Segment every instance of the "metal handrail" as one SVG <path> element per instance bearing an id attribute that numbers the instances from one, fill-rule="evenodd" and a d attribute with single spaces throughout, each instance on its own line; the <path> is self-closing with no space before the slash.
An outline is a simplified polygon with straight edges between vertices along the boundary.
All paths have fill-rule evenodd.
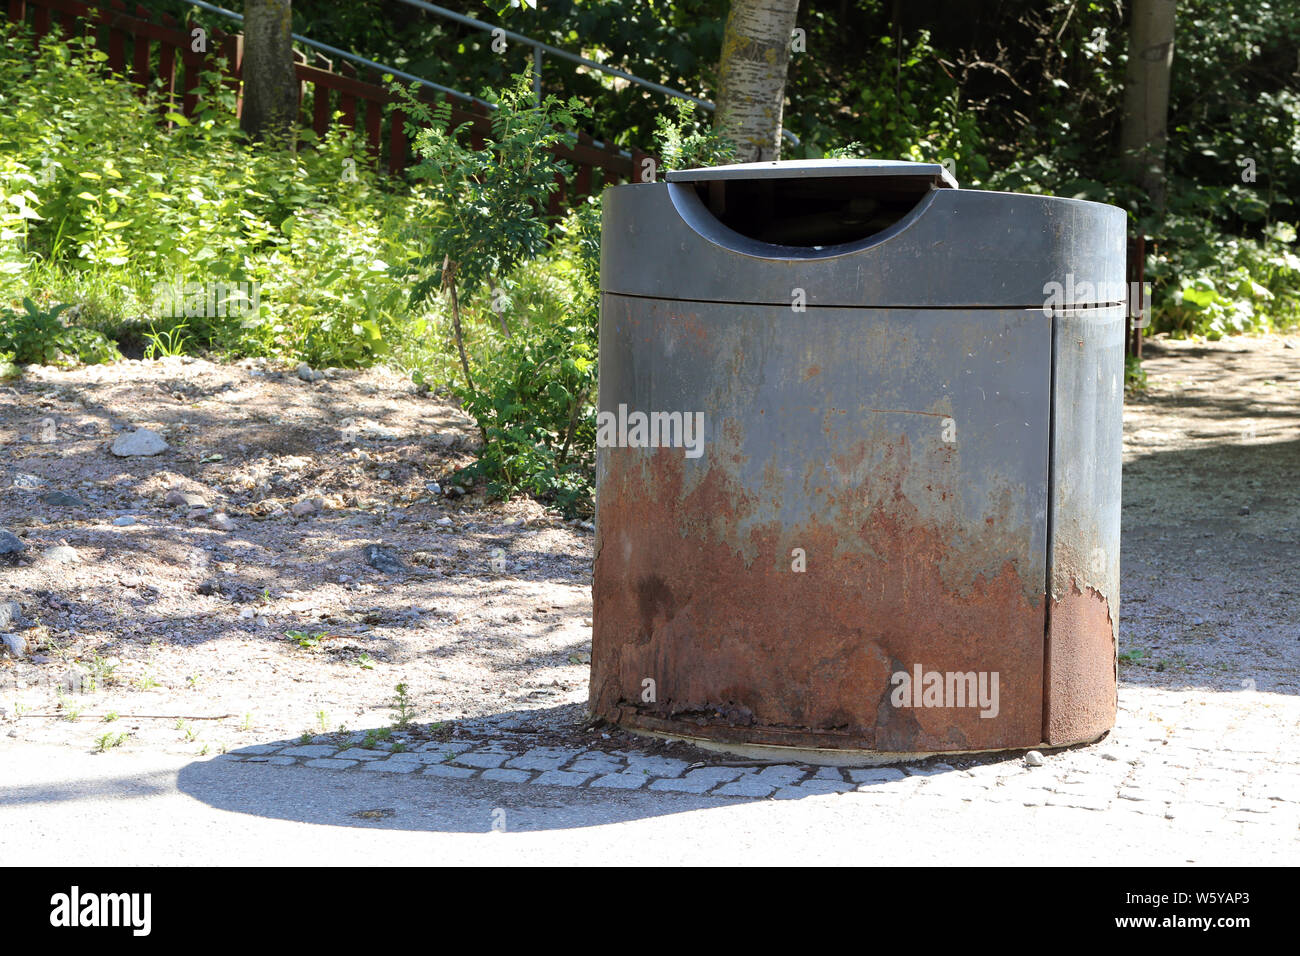
<path id="1" fill-rule="evenodd" d="M 458 98 L 492 108 L 496 108 L 494 104 L 431 81 L 376 62 L 299 34 L 294 33 L 290 35 L 293 40 L 304 45 L 392 75 Z M 207 11 L 227 17 L 243 23 L 244 19 L 242 15 L 200 0 L 185 0 L 190 4 Z"/>
<path id="2" fill-rule="evenodd" d="M 292 40 L 307 46 L 415 83 L 423 86 L 493 110 L 498 108 L 496 104 L 405 72 L 296 33 L 291 33 Z M 243 23 L 244 16 L 201 0 L 185 0 L 190 4 L 210 12 L 225 16 Z M 607 149 L 606 143 L 592 138 L 591 145 L 598 149 Z M 632 158 L 631 152 L 617 148 L 617 153 L 624 158 Z M 566 138 L 572 140 L 578 138 L 572 133 L 565 133 Z"/>
<path id="3" fill-rule="evenodd" d="M 715 103 L 634 75 L 501 27 L 493 25 L 421 0 L 397 0 L 402 3 L 424 10 L 473 28 L 495 33 L 532 47 L 534 51 L 534 87 L 540 91 L 541 56 L 543 52 L 628 81 L 671 97 L 687 100 L 711 112 L 717 108 Z M 799 137 L 783 127 L 781 134 L 796 146 L 800 145 Z"/>
<path id="4" fill-rule="evenodd" d="M 597 62 L 532 38 L 420 0 L 398 0 L 404 3 L 473 28 L 490 32 L 500 31 L 501 35 L 533 47 L 534 87 L 540 97 L 542 53 L 547 53 L 628 81 L 665 95 L 690 101 L 708 111 L 715 111 L 714 103 Z M 295 33 L 291 35 L 294 40 L 307 46 L 424 86 L 469 102 L 496 109 L 496 105 L 482 99 L 442 85 Z M 185 0 L 192 5 L 243 23 L 242 15 L 200 0 Z M 800 145 L 800 139 L 784 127 L 781 134 L 795 146 Z M 594 147 L 605 148 L 601 141 L 593 141 Z M 631 156 L 626 150 L 620 150 L 621 155 Z"/>

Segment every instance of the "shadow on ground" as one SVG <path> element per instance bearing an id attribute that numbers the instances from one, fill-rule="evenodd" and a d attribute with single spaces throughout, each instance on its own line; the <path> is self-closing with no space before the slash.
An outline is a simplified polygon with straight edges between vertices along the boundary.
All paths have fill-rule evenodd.
<path id="1" fill-rule="evenodd" d="M 572 723 L 572 708 L 562 707 L 539 711 L 502 713 L 473 723 L 475 736 L 449 738 L 447 753 L 436 742 L 428 752 L 414 749 L 423 745 L 412 740 L 411 761 L 422 761 L 420 769 L 402 773 L 366 770 L 366 760 L 347 768 L 310 767 L 304 754 L 294 766 L 272 764 L 265 753 L 239 760 L 219 759 L 192 763 L 181 770 L 176 783 L 182 792 L 214 807 L 232 812 L 329 825 L 480 833 L 504 826 L 512 832 L 598 826 L 694 810 L 765 801 L 769 797 L 711 796 L 651 788 L 653 777 L 637 790 L 494 780 L 478 774 L 462 780 L 424 774 L 426 766 L 477 768 L 450 751 L 472 741 L 475 749 L 494 742 L 521 754 L 538 747 L 568 747 L 578 759 L 593 753 L 680 760 L 688 773 L 694 770 L 752 768 L 757 773 L 769 764 L 703 751 L 684 743 L 631 736 L 614 729 L 607 740 Z M 907 765 L 910 775 L 929 776 L 953 773 L 970 765 L 1021 759 L 1024 751 L 933 759 Z M 842 790 L 888 786 L 887 780 L 855 782 L 842 770 L 795 762 L 785 763 L 803 770 L 801 784 L 821 774 L 835 775 Z M 780 799 L 804 799 L 831 793 L 831 777 L 822 775 L 812 789 L 778 790 Z M 306 746 L 306 740 L 277 740 L 264 745 L 276 748 Z M 312 739 L 348 746 L 328 735 Z M 869 768 L 898 774 L 898 768 Z"/>

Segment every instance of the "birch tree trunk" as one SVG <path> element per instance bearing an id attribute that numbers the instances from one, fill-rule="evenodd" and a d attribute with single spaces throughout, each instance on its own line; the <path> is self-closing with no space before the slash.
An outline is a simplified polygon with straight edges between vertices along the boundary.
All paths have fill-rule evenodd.
<path id="1" fill-rule="evenodd" d="M 720 67 L 720 88 L 714 125 L 737 144 L 736 162 L 779 160 L 785 87 L 791 40 L 798 8 L 798 0 L 732 0 L 724 34 Z"/>
<path id="2" fill-rule="evenodd" d="M 1120 140 L 1125 165 L 1133 179 L 1149 192 L 1154 209 L 1163 210 L 1165 205 L 1165 157 L 1167 137 L 1167 118 L 1175 29 L 1175 0 L 1134 0 L 1132 5 L 1123 117 Z"/>
<path id="3" fill-rule="evenodd" d="M 296 144 L 296 125 L 298 106 L 298 83 L 295 72 L 292 47 L 291 0 L 246 0 L 244 25 L 243 104 L 241 127 L 255 139 L 272 139 L 290 148 Z"/>

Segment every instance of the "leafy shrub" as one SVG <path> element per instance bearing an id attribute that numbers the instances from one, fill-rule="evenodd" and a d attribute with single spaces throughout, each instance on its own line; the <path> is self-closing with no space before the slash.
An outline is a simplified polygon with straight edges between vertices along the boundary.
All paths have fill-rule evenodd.
<path id="1" fill-rule="evenodd" d="M 84 321 L 109 334 L 143 339 L 146 329 L 168 328 L 155 300 L 157 288 L 196 282 L 257 283 L 261 302 L 255 315 L 189 317 L 189 348 L 274 356 L 334 365 L 365 364 L 386 353 L 389 337 L 408 319 L 403 260 L 420 252 L 421 236 L 408 228 L 408 216 L 430 204 L 424 193 L 378 176 L 363 145 L 350 129 L 337 125 L 322 139 L 307 131 L 297 152 L 252 147 L 237 125 L 233 94 L 214 71 L 201 77 L 200 111 L 187 119 L 152 91 L 143 100 L 130 82 L 107 73 L 104 55 L 86 39 L 43 38 L 33 57 L 28 36 L 5 24 L 0 59 L 0 299 L 15 303 L 23 296 L 77 303 Z"/>
<path id="2" fill-rule="evenodd" d="M 457 344 L 469 394 L 475 391 L 460 318 L 461 297 L 468 299 L 521 264 L 544 253 L 551 228 L 546 219 L 546 200 L 558 187 L 556 176 L 567 176 L 570 168 L 547 150 L 562 141 L 577 118 L 591 114 L 576 98 L 565 103 L 550 95 L 534 106 L 531 69 L 526 69 L 498 94 L 486 90 L 483 95 L 497 107 L 491 118 L 491 136 L 480 149 L 467 147 L 459 140 L 469 123 L 451 127 L 451 105 L 444 100 L 431 107 L 415 95 L 415 84 L 409 89 L 394 85 L 410 118 L 407 129 L 419 160 L 410 174 L 427 181 L 436 205 L 426 224 L 432 238 L 430 250 L 415 263 L 418 271 L 411 295 L 412 306 L 421 305 L 441 290 L 447 291 Z M 511 333 L 502 318 L 502 330 L 508 338 Z"/>
<path id="3" fill-rule="evenodd" d="M 688 100 L 674 99 L 669 104 L 676 118 L 660 114 L 656 119 L 656 138 L 659 152 L 665 170 L 687 169 L 727 164 L 735 159 L 736 145 L 709 125 L 699 129 L 696 104 Z"/>
<path id="4" fill-rule="evenodd" d="M 58 305 L 47 311 L 40 309 L 32 299 L 24 298 L 21 313 L 0 308 L 0 364 L 51 364 L 73 360 L 90 364 L 106 362 L 121 357 L 117 349 L 103 334 L 90 329 L 64 325 L 59 315 L 69 309 L 69 305 Z"/>
<path id="5" fill-rule="evenodd" d="M 461 390 L 461 402 L 482 428 L 486 441 L 477 461 L 461 473 L 467 478 L 486 478 L 489 493 L 503 498 L 520 491 L 553 503 L 567 514 L 589 513 L 592 507 L 592 470 L 594 465 L 599 253 L 599 204 L 592 200 L 569 215 L 550 259 L 540 264 L 547 273 L 561 277 L 559 293 L 563 300 L 563 312 L 551 320 L 537 313 L 511 337 L 500 342 L 500 349 L 484 366 L 478 391 Z"/>
<path id="6" fill-rule="evenodd" d="M 1179 334 L 1198 334 L 1213 339 L 1242 332 L 1275 330 L 1300 322 L 1300 258 L 1293 250 L 1296 239 L 1295 227 L 1287 223 L 1276 223 L 1266 229 L 1262 240 L 1221 235 L 1204 217 L 1171 216 L 1166 242 L 1149 258 L 1157 328 Z"/>

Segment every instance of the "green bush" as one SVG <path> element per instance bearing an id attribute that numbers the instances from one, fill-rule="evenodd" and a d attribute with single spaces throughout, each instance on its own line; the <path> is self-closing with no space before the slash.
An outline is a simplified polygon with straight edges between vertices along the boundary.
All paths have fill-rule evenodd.
<path id="1" fill-rule="evenodd" d="M 517 301 L 534 305 L 513 336 L 502 339 L 480 369 L 478 390 L 458 390 L 464 407 L 476 419 L 486 442 L 476 463 L 461 472 L 466 479 L 485 478 L 489 493 L 503 498 L 520 491 L 553 503 L 568 515 L 591 513 L 595 442 L 595 418 L 599 289 L 599 203 L 592 199 L 567 217 L 549 257 L 532 263 L 519 279 Z M 539 280 L 554 279 L 545 293 L 535 287 Z M 550 301 L 552 308 L 536 308 Z"/>
<path id="2" fill-rule="evenodd" d="M 152 91 L 143 100 L 131 83 L 106 71 L 105 56 L 85 39 L 43 38 L 34 57 L 27 37 L 6 25 L 0 72 L 0 301 L 70 302 L 79 306 L 80 320 L 114 336 L 143 338 L 145 329 L 167 330 L 170 319 L 159 314 L 158 290 L 193 283 L 251 283 L 261 290 L 255 314 L 188 317 L 190 347 L 228 353 L 276 356 L 321 365 L 362 365 L 386 353 L 391 334 L 408 320 L 404 258 L 420 255 L 421 235 L 409 227 L 409 218 L 431 204 L 424 193 L 378 175 L 360 140 L 339 124 L 320 140 L 306 131 L 296 152 L 253 147 L 237 125 L 233 95 L 215 72 L 202 76 L 201 110 L 188 120 Z"/>
<path id="3" fill-rule="evenodd" d="M 70 307 L 61 305 L 42 311 L 31 298 L 24 298 L 21 313 L 0 308 L 0 366 L 61 363 L 75 361 L 93 365 L 122 357 L 115 345 L 101 333 L 91 329 L 64 325 L 59 315 Z"/>

